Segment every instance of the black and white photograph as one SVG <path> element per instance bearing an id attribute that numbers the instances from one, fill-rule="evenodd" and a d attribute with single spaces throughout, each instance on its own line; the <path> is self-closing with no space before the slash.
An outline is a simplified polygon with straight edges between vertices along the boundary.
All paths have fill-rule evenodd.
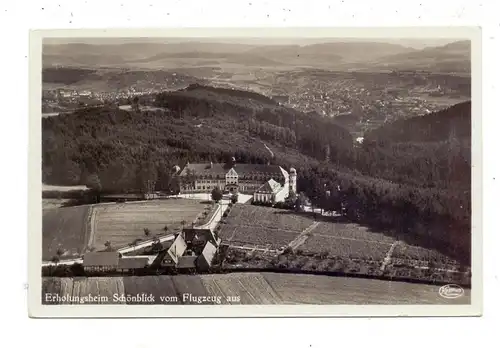
<path id="1" fill-rule="evenodd" d="M 163 307 L 150 316 L 191 314 L 199 308 L 221 308 L 234 316 L 239 305 L 246 305 L 244 315 L 261 315 L 265 310 L 282 315 L 313 314 L 313 308 L 321 308 L 322 315 L 334 314 L 336 306 L 344 308 L 342 314 L 366 314 L 372 304 L 384 313 L 449 315 L 480 315 L 481 287 L 480 203 L 480 141 L 474 133 L 481 127 L 480 93 L 477 89 L 481 52 L 476 27 L 433 36 L 429 30 L 402 31 L 399 38 L 374 29 L 343 36 L 331 28 L 328 35 L 273 35 L 273 29 L 238 36 L 236 29 L 203 36 L 203 29 L 179 36 L 135 30 L 117 36 L 91 30 L 31 32 L 31 99 L 36 101 L 30 117 L 32 139 L 30 215 L 41 219 L 30 227 L 30 269 L 41 287 L 29 286 L 39 314 L 107 305 L 107 316 L 115 310 L 132 312 L 151 305 Z M 391 306 L 403 306 L 404 310 L 391 312 Z"/>

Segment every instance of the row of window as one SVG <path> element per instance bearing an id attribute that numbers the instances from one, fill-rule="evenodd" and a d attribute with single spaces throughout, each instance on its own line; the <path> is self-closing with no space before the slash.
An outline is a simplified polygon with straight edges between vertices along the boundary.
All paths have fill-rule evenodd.
<path id="1" fill-rule="evenodd" d="M 196 180 L 216 179 L 223 180 L 227 178 L 235 179 L 239 178 L 240 180 L 244 179 L 245 180 L 265 180 L 271 177 L 264 175 L 254 175 L 236 176 L 238 175 L 233 176 L 229 175 L 227 176 L 207 175 L 201 175 L 199 176 L 194 176 L 198 179 Z M 282 180 L 283 178 L 282 177 L 278 177 L 278 179 L 276 177 L 272 176 L 275 180 Z"/>
<path id="2" fill-rule="evenodd" d="M 223 189 L 223 185 L 213 184 L 206 184 L 202 185 L 196 184 L 198 185 L 195 185 L 194 189 L 199 190 L 210 190 L 216 187 L 218 187 L 222 190 Z M 257 189 L 259 185 L 240 185 L 239 188 L 240 191 L 252 191 Z M 187 185 L 184 189 L 188 189 Z"/>

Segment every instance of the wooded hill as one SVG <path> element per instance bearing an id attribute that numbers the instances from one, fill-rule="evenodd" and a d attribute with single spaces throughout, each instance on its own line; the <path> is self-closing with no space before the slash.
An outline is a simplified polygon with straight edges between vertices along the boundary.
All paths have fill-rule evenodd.
<path id="1" fill-rule="evenodd" d="M 364 136 L 365 142 L 376 142 L 380 145 L 389 143 L 406 142 L 438 142 L 454 138 L 458 140 L 470 140 L 471 134 L 471 102 L 469 101 L 454 105 L 446 109 L 420 116 L 407 119 L 402 119 L 386 124 L 367 133 Z"/>
<path id="2" fill-rule="evenodd" d="M 157 94 L 155 105 L 162 109 L 154 111 L 125 111 L 114 107 L 90 108 L 54 118 L 42 119 L 43 137 L 43 182 L 70 185 L 81 183 L 88 173 L 99 173 L 102 189 L 130 191 L 140 189 L 137 185 L 135 170 L 146 167 L 143 162 L 147 161 L 154 167 L 162 167 L 162 175 L 167 175 L 175 164 L 181 166 L 187 161 L 222 161 L 234 155 L 241 162 L 263 163 L 278 160 L 285 166 L 305 164 L 317 164 L 328 156 L 343 159 L 352 151 L 353 141 L 349 133 L 326 118 L 318 118 L 279 105 L 267 97 L 254 93 L 193 85 L 186 89 L 175 92 Z M 265 147 L 263 142 L 271 148 L 274 156 Z M 118 181 L 116 174 L 122 172 Z"/>
<path id="3" fill-rule="evenodd" d="M 311 198 L 314 204 L 325 209 L 341 211 L 352 220 L 367 224 L 383 233 L 390 233 L 409 242 L 437 249 L 466 263 L 470 261 L 470 201 L 471 195 L 470 168 L 470 139 L 467 145 L 464 132 L 458 128 L 456 134 L 463 134 L 464 138 L 458 141 L 449 138 L 449 133 L 428 128 L 432 134 L 423 132 L 419 142 L 404 142 L 393 132 L 386 132 L 385 145 L 374 141 L 361 147 L 354 147 L 351 135 L 328 118 L 304 113 L 278 105 L 273 100 L 255 93 L 194 85 L 184 90 L 158 94 L 155 99 L 156 111 L 124 111 L 116 107 L 92 108 L 61 116 L 42 119 L 43 160 L 42 165 L 44 183 L 63 185 L 88 184 L 107 192 L 134 192 L 149 190 L 152 182 L 156 190 L 170 190 L 177 184 L 172 179 L 172 168 L 176 165 L 182 166 L 188 161 L 225 161 L 234 155 L 239 162 L 267 163 L 273 162 L 287 168 L 294 166 L 298 172 L 298 189 Z M 463 118 L 467 118 L 466 106 L 459 106 L 433 115 L 438 118 L 447 119 L 455 117 L 463 109 Z M 466 122 L 450 122 L 456 126 L 465 127 Z M 419 120 L 425 125 L 428 116 Z M 273 151 L 273 157 L 263 142 Z M 405 122 L 418 122 L 410 119 Z"/>

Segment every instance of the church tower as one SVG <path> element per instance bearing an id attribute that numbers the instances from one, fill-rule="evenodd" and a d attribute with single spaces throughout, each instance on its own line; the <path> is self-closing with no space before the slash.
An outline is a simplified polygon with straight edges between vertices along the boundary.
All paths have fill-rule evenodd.
<path id="1" fill-rule="evenodd" d="M 289 180 L 289 192 L 292 193 L 296 194 L 297 192 L 296 186 L 297 180 L 297 174 L 295 169 L 293 168 L 290 169 Z"/>

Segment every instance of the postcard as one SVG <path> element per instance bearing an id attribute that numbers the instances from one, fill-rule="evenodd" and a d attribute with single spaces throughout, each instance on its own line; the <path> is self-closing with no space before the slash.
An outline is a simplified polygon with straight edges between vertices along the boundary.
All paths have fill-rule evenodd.
<path id="1" fill-rule="evenodd" d="M 33 30 L 30 35 L 29 316 L 36 317 L 228 317 L 403 316 L 476 316 L 482 314 L 481 143 L 481 29 L 470 27 L 376 28 L 234 28 Z"/>

